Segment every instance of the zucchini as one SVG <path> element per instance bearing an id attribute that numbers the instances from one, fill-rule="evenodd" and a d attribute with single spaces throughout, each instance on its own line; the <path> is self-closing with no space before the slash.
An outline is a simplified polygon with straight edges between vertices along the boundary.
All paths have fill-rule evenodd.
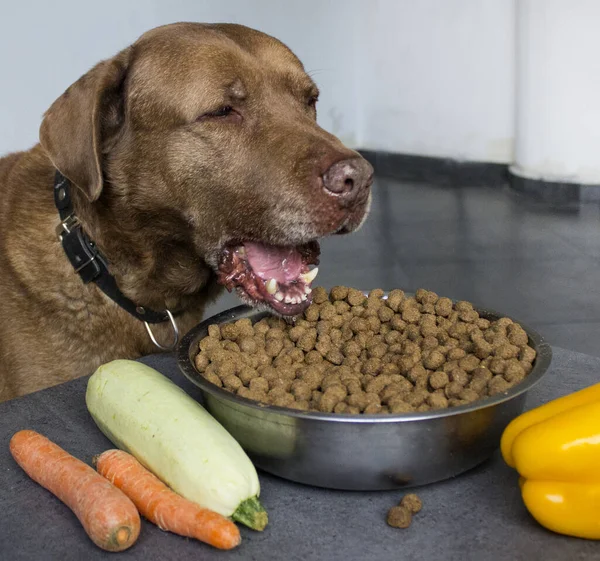
<path id="1" fill-rule="evenodd" d="M 141 363 L 129 360 L 115 360 L 99 367 L 89 379 L 86 394 L 86 405 L 97 426 L 117 447 L 131 454 L 176 492 L 189 500 L 257 530 L 263 530 L 267 523 L 267 514 L 258 499 L 260 488 L 257 472 L 251 461 L 238 443 L 204 408 L 175 384 L 155 370 Z"/>

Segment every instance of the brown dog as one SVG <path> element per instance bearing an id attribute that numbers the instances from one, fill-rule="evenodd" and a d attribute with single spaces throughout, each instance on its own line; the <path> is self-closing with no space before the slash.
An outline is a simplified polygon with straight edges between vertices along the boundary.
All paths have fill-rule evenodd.
<path id="1" fill-rule="evenodd" d="M 115 57 L 100 63 L 66 90 L 51 106 L 41 125 L 39 146 L 0 159 L 0 310 L 0 401 L 91 373 L 99 364 L 117 358 L 134 358 L 156 351 L 143 320 L 153 315 L 149 328 L 163 346 L 174 339 L 173 327 L 165 312 L 171 310 L 181 334 L 201 320 L 205 305 L 220 293 L 219 283 L 237 291 L 244 300 L 290 317 L 303 311 L 310 301 L 311 264 L 317 262 L 319 237 L 357 230 L 368 213 L 373 168 L 362 158 L 316 124 L 317 89 L 294 54 L 276 39 L 243 26 L 182 23 L 153 29 Z M 85 243 L 88 258 L 69 260 L 57 233 L 57 226 L 64 243 Z M 55 204 L 72 201 L 60 214 Z"/>

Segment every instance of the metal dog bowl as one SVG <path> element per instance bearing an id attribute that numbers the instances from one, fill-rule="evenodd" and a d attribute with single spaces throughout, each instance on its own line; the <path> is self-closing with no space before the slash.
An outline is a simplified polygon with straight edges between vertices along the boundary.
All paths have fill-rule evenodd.
<path id="1" fill-rule="evenodd" d="M 355 415 L 306 412 L 280 407 L 263 405 L 231 393 L 210 383 L 196 370 L 194 362 L 200 340 L 207 335 L 209 325 L 226 323 L 245 318 L 258 321 L 269 314 L 244 306 L 239 306 L 205 320 L 185 336 L 178 349 L 178 364 L 185 376 L 201 389 L 207 410 L 220 422 L 241 445 L 258 468 L 289 480 L 321 487 L 348 490 L 383 490 L 422 485 L 450 478 L 471 469 L 490 457 L 498 447 L 502 432 L 511 420 L 523 412 L 526 394 L 545 374 L 551 362 L 551 348 L 539 334 L 518 322 L 527 332 L 530 345 L 538 352 L 532 371 L 523 381 L 506 392 L 468 405 L 427 412 L 405 414 Z M 479 316 L 492 320 L 502 317 L 494 312 L 478 308 Z"/>

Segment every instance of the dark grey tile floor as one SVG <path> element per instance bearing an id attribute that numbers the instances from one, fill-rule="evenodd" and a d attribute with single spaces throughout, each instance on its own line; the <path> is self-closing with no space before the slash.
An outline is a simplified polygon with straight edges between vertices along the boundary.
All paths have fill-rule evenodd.
<path id="1" fill-rule="evenodd" d="M 514 317 L 536 329 L 552 344 L 600 357 L 600 206 L 597 202 L 557 206 L 499 187 L 444 187 L 426 184 L 412 184 L 381 178 L 376 182 L 371 215 L 362 229 L 355 234 L 324 240 L 318 284 L 328 287 L 341 284 L 367 289 L 374 288 L 414 290 L 423 287 L 452 298 L 463 299 Z M 226 295 L 208 310 L 213 313 L 239 303 L 234 295 Z"/>

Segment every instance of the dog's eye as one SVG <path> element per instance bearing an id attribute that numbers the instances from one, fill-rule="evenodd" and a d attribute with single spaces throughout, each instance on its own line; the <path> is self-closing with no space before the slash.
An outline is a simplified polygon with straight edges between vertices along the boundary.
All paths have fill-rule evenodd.
<path id="1" fill-rule="evenodd" d="M 314 95 L 310 97 L 307 102 L 308 106 L 312 108 L 316 107 L 317 102 L 318 100 L 318 96 Z"/>
<path id="2" fill-rule="evenodd" d="M 224 106 L 213 112 L 206 113 L 201 117 L 203 118 L 207 118 L 205 117 L 212 118 L 226 117 L 229 115 L 233 112 L 233 108 L 230 106 Z"/>
<path id="3" fill-rule="evenodd" d="M 198 117 L 197 121 L 201 122 L 204 121 L 222 121 L 225 123 L 229 123 L 238 124 L 243 121 L 242 114 L 235 109 L 231 106 L 227 105 L 228 106 L 223 106 L 216 110 L 211 112 L 205 113 Z"/>

